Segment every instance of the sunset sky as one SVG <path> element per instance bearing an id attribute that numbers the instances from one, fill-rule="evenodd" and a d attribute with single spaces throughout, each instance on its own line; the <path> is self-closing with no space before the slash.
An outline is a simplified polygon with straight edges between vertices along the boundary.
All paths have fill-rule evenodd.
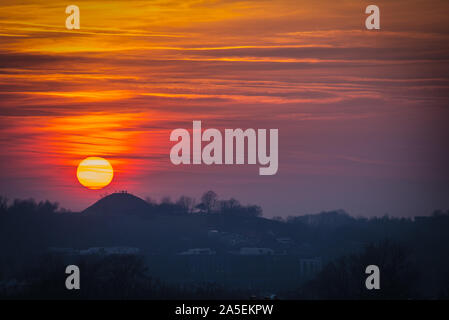
<path id="1" fill-rule="evenodd" d="M 409 216 L 429 214 L 435 209 L 449 209 L 449 124 L 449 4 L 448 0 L 342 1 L 264 1 L 203 0 L 163 1 L 55 1 L 51 0 L 13 1 L 0 0 L 0 194 L 10 198 L 50 199 L 71 210 L 82 210 L 104 194 L 124 189 L 139 196 L 159 199 L 168 194 L 173 200 L 184 194 L 198 198 L 205 190 L 214 189 L 221 198 L 235 197 L 245 204 L 260 204 L 266 216 L 286 216 L 342 208 L 354 215 L 384 215 Z M 170 132 L 177 128 L 192 128 L 192 120 L 201 120 L 204 128 L 279 128 L 279 171 L 275 176 L 258 176 L 258 166 L 174 166 L 170 161 Z M 89 155 L 109 159 L 115 171 L 113 183 L 101 190 L 88 190 L 78 183 L 76 173 L 77 164 Z M 365 7 L 370 4 L 379 5 L 381 12 L 381 30 L 365 30 Z M 81 30 L 67 30 L 65 7 L 71 3 L 80 7 Z"/>

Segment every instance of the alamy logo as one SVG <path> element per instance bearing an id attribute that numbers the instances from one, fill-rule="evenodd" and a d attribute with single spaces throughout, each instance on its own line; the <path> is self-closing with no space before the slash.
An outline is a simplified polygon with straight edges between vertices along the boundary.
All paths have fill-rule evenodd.
<path id="1" fill-rule="evenodd" d="M 365 23 L 365 25 L 368 30 L 372 30 L 374 29 L 379 30 L 380 28 L 380 10 L 378 6 L 374 5 L 370 5 L 366 7 L 365 12 L 367 14 L 371 14 L 366 18 Z"/>
<path id="2" fill-rule="evenodd" d="M 278 129 L 269 129 L 269 153 L 267 153 L 267 129 L 261 129 L 256 130 L 252 129 L 224 129 L 224 142 L 221 131 L 211 128 L 207 129 L 202 132 L 201 125 L 201 121 L 193 121 L 192 140 L 193 145 L 191 153 L 191 139 L 189 131 L 185 129 L 176 129 L 171 132 L 170 141 L 179 141 L 172 148 L 170 152 L 170 158 L 172 163 L 176 165 L 183 164 L 204 164 L 209 165 L 214 164 L 218 165 L 245 164 L 245 154 L 246 154 L 246 164 L 257 164 L 264 166 L 259 168 L 259 175 L 273 175 L 277 173 L 278 167 Z M 202 142 L 210 142 L 202 148 Z M 247 151 L 245 152 L 245 142 L 246 140 Z M 223 150 L 224 152 L 224 162 L 223 159 Z"/>
<path id="3" fill-rule="evenodd" d="M 66 18 L 66 27 L 68 30 L 79 29 L 80 29 L 80 11 L 78 6 L 74 5 L 70 5 L 66 7 L 66 14 L 70 14 L 71 15 Z"/>
<path id="4" fill-rule="evenodd" d="M 365 285 L 368 290 L 372 290 L 374 289 L 379 290 L 380 288 L 380 270 L 378 266 L 376 265 L 370 265 L 366 267 L 365 272 L 365 273 L 370 275 L 365 279 Z"/>
<path id="5" fill-rule="evenodd" d="M 78 266 L 74 265 L 70 265 L 66 267 L 65 273 L 70 275 L 66 278 L 65 285 L 68 290 L 72 290 L 74 289 L 79 290 L 80 288 L 80 271 Z"/>

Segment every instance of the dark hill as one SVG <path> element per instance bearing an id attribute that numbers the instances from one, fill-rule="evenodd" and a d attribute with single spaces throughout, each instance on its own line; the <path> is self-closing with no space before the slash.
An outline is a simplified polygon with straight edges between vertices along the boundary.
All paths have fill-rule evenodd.
<path id="1" fill-rule="evenodd" d="M 127 246 L 138 247 L 146 252 L 175 254 L 193 248 L 211 247 L 217 250 L 238 250 L 239 246 L 251 246 L 262 245 L 272 247 L 276 245 L 276 237 L 294 237 L 295 233 L 290 230 L 290 226 L 280 222 L 259 217 L 235 215 L 231 213 L 181 213 L 171 208 L 174 204 L 151 204 L 131 194 L 125 193 L 115 193 L 103 198 L 84 210 L 82 214 L 85 218 L 78 227 L 82 230 L 77 233 L 85 235 L 81 238 L 76 238 L 79 243 L 67 243 L 66 247 L 119 246 Z M 209 230 L 217 230 L 220 236 L 214 237 L 209 235 Z"/>
<path id="2" fill-rule="evenodd" d="M 130 214 L 137 215 L 149 214 L 152 212 L 152 208 L 150 204 L 140 198 L 128 193 L 114 193 L 103 198 L 81 212 L 88 215 L 96 214 L 94 215 L 104 215 L 111 216 L 126 215 Z"/>

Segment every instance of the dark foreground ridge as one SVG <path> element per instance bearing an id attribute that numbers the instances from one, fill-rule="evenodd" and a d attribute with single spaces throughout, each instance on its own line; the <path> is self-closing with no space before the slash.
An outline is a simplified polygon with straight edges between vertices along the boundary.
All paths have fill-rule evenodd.
<path id="1" fill-rule="evenodd" d="M 212 191 L 207 191 L 198 202 L 185 196 L 174 202 L 167 198 L 159 202 L 144 200 L 127 193 L 117 193 L 106 196 L 82 212 L 61 211 L 55 203 L 29 200 L 6 201 L 0 197 L 0 298 L 135 299 L 365 299 L 447 299 L 449 295 L 449 212 L 436 211 L 433 215 L 410 218 L 379 217 L 369 218 L 355 218 L 340 210 L 293 217 L 272 219 L 263 218 L 261 208 L 254 205 L 242 205 L 236 199 L 222 200 Z M 64 285 L 66 277 L 65 268 L 72 264 L 79 266 L 82 274 L 82 290 L 69 292 Z M 365 268 L 369 265 L 378 265 L 381 271 L 381 291 L 367 291 L 365 287 Z"/>

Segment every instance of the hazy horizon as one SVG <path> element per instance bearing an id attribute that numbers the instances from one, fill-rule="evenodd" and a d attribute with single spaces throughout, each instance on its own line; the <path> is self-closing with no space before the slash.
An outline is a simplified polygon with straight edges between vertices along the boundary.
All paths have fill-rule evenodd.
<path id="1" fill-rule="evenodd" d="M 393 218 L 413 218 L 417 216 L 431 216 L 434 212 L 439 211 L 444 212 L 449 210 L 446 208 L 437 208 L 429 212 L 418 214 L 415 216 L 399 216 L 386 212 L 368 216 L 349 211 L 342 208 L 327 209 L 314 212 L 307 212 L 299 210 L 291 212 L 291 214 L 284 212 L 284 214 L 278 214 L 266 212 L 262 206 L 263 213 L 261 217 L 271 219 L 280 217 L 284 218 L 308 215 L 313 215 L 328 212 L 343 212 L 354 218 L 367 218 L 382 217 L 387 215 Z M 48 201 L 52 203 L 56 203 L 60 206 L 58 208 L 68 212 L 79 213 L 92 206 L 100 200 L 105 198 L 108 196 L 115 194 L 127 193 L 137 197 L 147 202 L 151 200 L 151 203 L 161 204 L 168 199 L 171 203 L 176 203 L 179 197 L 171 197 L 170 195 L 166 195 L 156 198 L 149 195 L 142 196 L 134 194 L 125 190 L 117 190 L 109 193 L 105 193 L 98 196 L 98 199 L 94 200 L 86 206 L 75 210 L 71 208 L 63 206 L 61 203 L 53 199 L 37 199 L 32 197 L 24 198 L 6 199 L 10 205 L 16 200 L 20 201 L 33 200 L 37 203 Z M 240 201 L 240 199 L 234 197 L 226 198 L 218 196 L 218 200 L 227 200 L 234 199 L 244 206 L 249 205 L 259 205 L 256 203 L 248 203 Z M 201 195 L 196 196 L 188 196 L 197 204 L 201 202 Z M 187 195 L 181 195 L 182 197 Z"/>
<path id="2" fill-rule="evenodd" d="M 195 1 L 77 1 L 81 14 L 81 30 L 67 30 L 65 24 L 67 3 L 59 0 L 38 1 L 0 2 L 0 178 L 0 194 L 10 198 L 51 200 L 70 210 L 79 211 L 96 201 L 102 193 L 124 190 L 144 198 L 187 195 L 198 199 L 204 191 L 213 190 L 223 199 L 235 198 L 246 204 L 260 204 L 266 217 L 302 214 L 341 209 L 355 216 L 380 216 L 386 214 L 411 217 L 449 208 L 449 154 L 447 150 L 449 109 L 449 30 L 447 22 L 448 1 L 376 1 L 381 10 L 381 30 L 365 30 L 366 1 Z M 204 129 L 245 128 L 279 129 L 279 170 L 274 176 L 258 176 L 258 166 L 175 166 L 170 161 L 170 131 L 179 128 L 191 129 L 193 120 L 200 120 Z M 105 157 L 114 167 L 114 180 L 102 190 L 88 190 L 77 181 L 77 163 L 89 156 Z"/>

